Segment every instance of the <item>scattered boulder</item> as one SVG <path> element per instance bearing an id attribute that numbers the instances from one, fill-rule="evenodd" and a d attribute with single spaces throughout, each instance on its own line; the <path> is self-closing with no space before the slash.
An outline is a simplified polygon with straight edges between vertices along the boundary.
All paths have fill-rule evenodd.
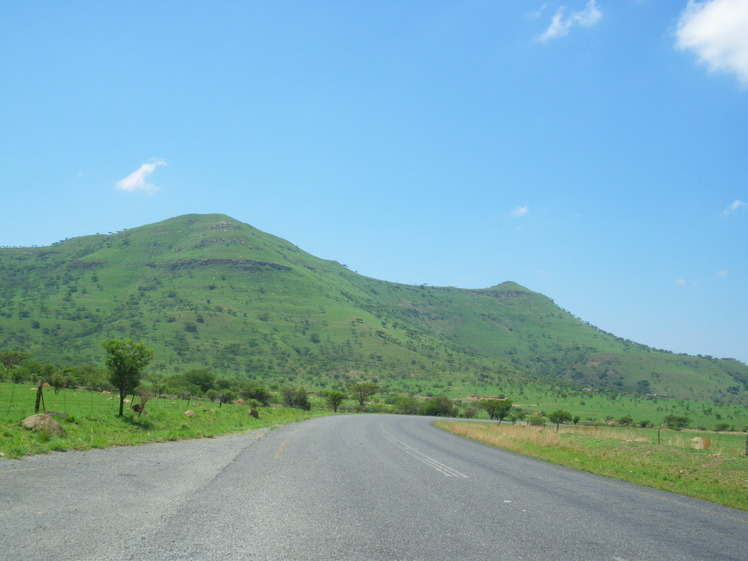
<path id="1" fill-rule="evenodd" d="M 188 410 L 183 413 L 186 417 L 196 417 L 197 415 L 195 412 L 191 410 Z"/>
<path id="2" fill-rule="evenodd" d="M 704 440 L 700 437 L 696 437 L 692 439 L 691 440 L 691 447 L 694 449 L 699 450 L 704 449 Z"/>
<path id="3" fill-rule="evenodd" d="M 49 415 L 45 413 L 33 415 L 20 422 L 22 426 L 30 430 L 34 430 L 44 432 L 52 435 L 65 436 L 66 432 L 56 419 Z"/>

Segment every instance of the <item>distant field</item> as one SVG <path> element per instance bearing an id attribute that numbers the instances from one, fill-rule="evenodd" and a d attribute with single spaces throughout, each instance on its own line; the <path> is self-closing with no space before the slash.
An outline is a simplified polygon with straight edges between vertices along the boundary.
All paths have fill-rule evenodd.
<path id="1" fill-rule="evenodd" d="M 588 427 L 560 427 L 557 432 L 555 426 L 535 427 L 523 425 L 438 421 L 437 426 L 450 432 L 501 448 L 580 470 L 697 498 L 748 511 L 748 458 L 744 454 L 746 441 L 744 433 L 720 433 L 697 431 L 675 431 L 656 429 L 640 429 Z"/>
<path id="2" fill-rule="evenodd" d="M 689 428 L 712 430 L 725 423 L 732 430 L 743 431 L 748 429 L 748 408 L 735 404 L 720 405 L 713 402 L 619 394 L 597 393 L 540 384 L 527 384 L 521 385 L 508 383 L 501 386 L 473 386 L 456 384 L 443 387 L 447 396 L 460 398 L 466 395 L 492 396 L 505 395 L 517 406 L 532 412 L 543 412 L 547 414 L 558 409 L 567 410 L 574 416 L 579 416 L 581 424 L 606 424 L 606 420 L 617 420 L 625 416 L 630 416 L 636 425 L 647 420 L 649 425 L 660 425 L 667 415 L 687 416 L 691 421 Z"/>

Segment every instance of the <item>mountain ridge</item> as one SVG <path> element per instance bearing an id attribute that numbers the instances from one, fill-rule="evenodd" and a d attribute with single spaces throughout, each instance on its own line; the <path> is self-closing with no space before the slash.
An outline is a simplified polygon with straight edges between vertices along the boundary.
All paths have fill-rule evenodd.
<path id="1" fill-rule="evenodd" d="M 25 350 L 44 360 L 66 363 L 101 360 L 100 340 L 109 337 L 129 337 L 147 342 L 157 351 L 156 369 L 169 373 L 205 366 L 225 375 L 307 381 L 367 378 L 396 379 L 422 386 L 428 383 L 498 384 L 507 379 L 537 380 L 620 391 L 652 393 L 730 401 L 745 399 L 748 367 L 736 360 L 678 355 L 615 337 L 574 317 L 547 297 L 509 280 L 484 289 L 404 285 L 358 275 L 336 261 L 320 259 L 284 240 L 222 214 L 189 214 L 111 234 L 76 237 L 44 247 L 0 249 L 2 328 L 0 332 L 0 350 Z"/>

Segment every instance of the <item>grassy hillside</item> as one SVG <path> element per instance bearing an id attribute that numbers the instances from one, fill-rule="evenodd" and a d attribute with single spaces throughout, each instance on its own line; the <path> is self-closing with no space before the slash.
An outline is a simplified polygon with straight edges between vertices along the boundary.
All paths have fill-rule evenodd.
<path id="1" fill-rule="evenodd" d="M 290 243 L 223 215 L 188 215 L 118 233 L 74 238 L 46 247 L 0 249 L 0 350 L 20 350 L 32 353 L 35 359 L 60 365 L 101 364 L 104 354 L 98 342 L 109 337 L 127 337 L 145 341 L 156 350 L 155 370 L 168 374 L 206 366 L 222 376 L 261 378 L 281 384 L 292 382 L 330 388 L 356 378 L 373 379 L 402 388 L 432 386 L 487 387 L 519 380 L 544 380 L 554 383 L 745 404 L 748 366 L 738 361 L 676 355 L 626 341 L 596 329 L 556 306 L 550 299 L 509 281 L 483 291 L 403 285 L 359 276 L 336 262 L 318 259 Z"/>

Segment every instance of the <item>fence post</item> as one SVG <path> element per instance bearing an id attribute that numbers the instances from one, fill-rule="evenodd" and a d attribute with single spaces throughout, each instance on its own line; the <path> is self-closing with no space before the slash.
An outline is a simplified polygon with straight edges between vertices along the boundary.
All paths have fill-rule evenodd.
<path id="1" fill-rule="evenodd" d="M 43 381 L 44 380 L 40 379 L 38 384 L 35 405 L 35 413 L 38 413 L 39 411 L 40 406 L 40 402 L 42 398 L 43 388 Z"/>

